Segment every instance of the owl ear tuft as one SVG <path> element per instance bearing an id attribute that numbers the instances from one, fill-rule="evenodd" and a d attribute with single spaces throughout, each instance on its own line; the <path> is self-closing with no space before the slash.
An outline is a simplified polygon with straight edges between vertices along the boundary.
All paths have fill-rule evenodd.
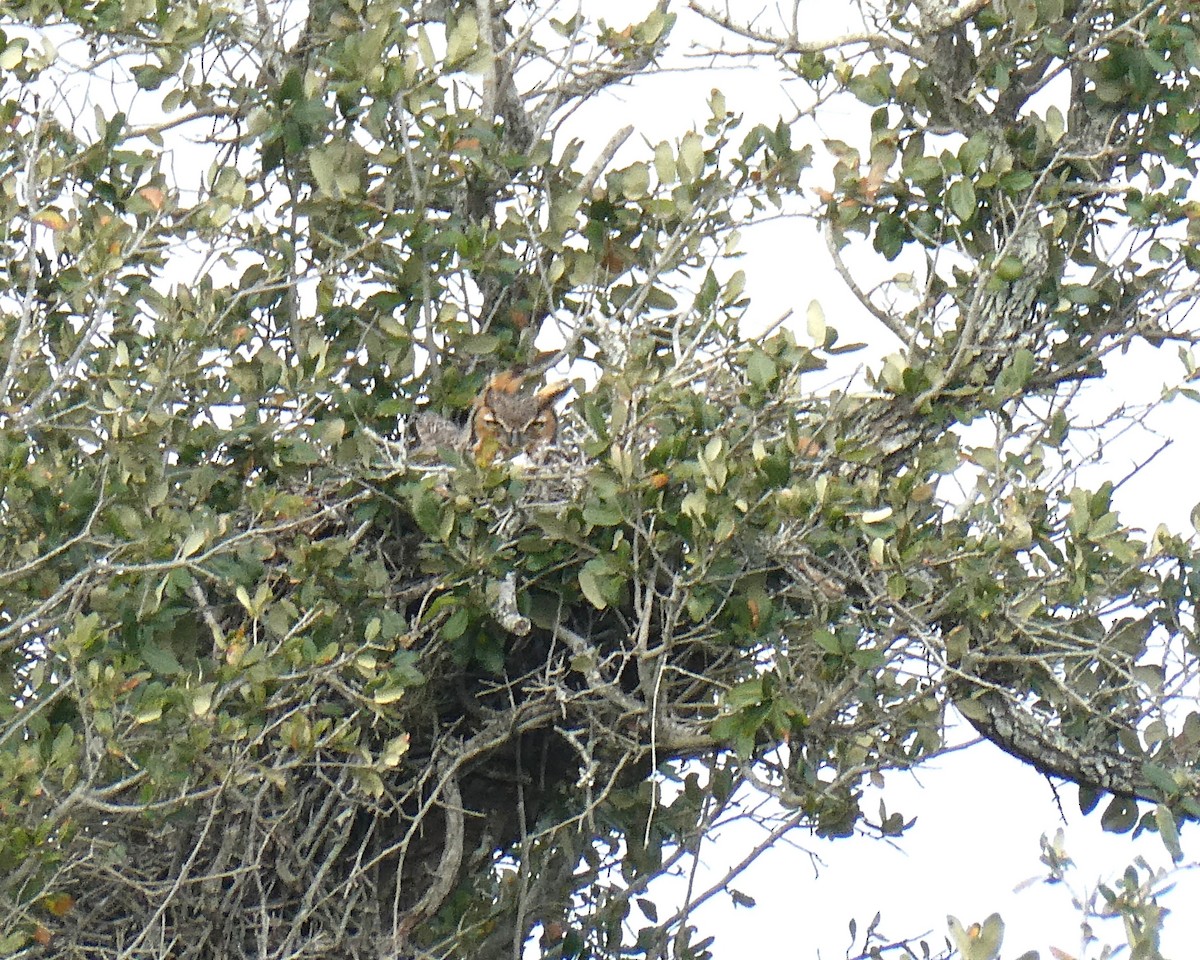
<path id="1" fill-rule="evenodd" d="M 572 383 L 565 381 L 562 381 L 548 384 L 537 391 L 535 395 L 539 408 L 544 408 L 549 406 L 554 403 L 573 387 Z"/>
<path id="2" fill-rule="evenodd" d="M 523 374 L 508 370 L 499 373 L 492 377 L 483 390 L 484 395 L 492 391 L 505 394 L 515 394 L 520 391 L 525 378 Z"/>

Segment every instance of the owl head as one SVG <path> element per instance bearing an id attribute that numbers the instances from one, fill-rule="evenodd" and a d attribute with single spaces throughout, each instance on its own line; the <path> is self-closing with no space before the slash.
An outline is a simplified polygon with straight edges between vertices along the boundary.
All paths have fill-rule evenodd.
<path id="1" fill-rule="evenodd" d="M 412 420 L 417 442 L 413 458 L 417 460 L 434 461 L 442 459 L 439 451 L 448 450 L 462 452 L 467 440 L 466 428 L 439 413 L 427 409 L 417 413 Z"/>
<path id="2" fill-rule="evenodd" d="M 469 424 L 471 448 L 478 462 L 487 463 L 499 458 L 508 458 L 523 453 L 531 456 L 553 443 L 557 435 L 558 421 L 553 405 L 570 387 L 570 383 L 560 382 L 549 384 L 537 390 L 526 389 L 523 375 L 505 372 L 493 378 L 485 387 L 475 401 Z"/>

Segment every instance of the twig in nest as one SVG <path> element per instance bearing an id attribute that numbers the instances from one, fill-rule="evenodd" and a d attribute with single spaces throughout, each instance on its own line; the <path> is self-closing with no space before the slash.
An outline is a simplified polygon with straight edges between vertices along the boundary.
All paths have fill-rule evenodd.
<path id="1" fill-rule="evenodd" d="M 486 590 L 487 599 L 491 607 L 491 611 L 497 622 L 507 631 L 517 636 L 527 636 L 531 629 L 531 621 L 519 613 L 516 604 L 516 581 L 514 572 L 509 572 L 503 581 L 489 581 Z"/>

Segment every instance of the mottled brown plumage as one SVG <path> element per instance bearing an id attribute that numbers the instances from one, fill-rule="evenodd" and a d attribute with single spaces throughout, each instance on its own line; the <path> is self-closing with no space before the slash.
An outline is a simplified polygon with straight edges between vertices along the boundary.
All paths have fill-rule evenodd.
<path id="1" fill-rule="evenodd" d="M 494 377 L 481 392 L 474 405 L 469 423 L 470 447 L 478 462 L 490 462 L 498 458 L 508 458 L 523 453 L 530 456 L 543 452 L 557 439 L 558 419 L 552 405 L 571 387 L 568 383 L 560 382 L 549 384 L 535 391 L 524 388 L 524 375 L 504 372 Z"/>
<path id="2" fill-rule="evenodd" d="M 421 411 L 414 419 L 414 427 L 418 443 L 415 453 L 416 460 L 433 460 L 440 459 L 439 451 L 447 450 L 461 452 L 467 439 L 466 429 L 443 415 L 429 411 Z"/>

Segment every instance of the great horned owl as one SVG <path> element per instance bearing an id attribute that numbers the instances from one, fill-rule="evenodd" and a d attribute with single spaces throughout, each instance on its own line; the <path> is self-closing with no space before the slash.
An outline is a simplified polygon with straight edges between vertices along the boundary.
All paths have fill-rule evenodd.
<path id="1" fill-rule="evenodd" d="M 439 450 L 461 451 L 464 447 L 467 439 L 467 429 L 442 415 L 431 411 L 421 411 L 414 419 L 414 427 L 418 443 L 415 455 L 417 460 L 439 460 Z"/>
<path id="2" fill-rule="evenodd" d="M 524 375 L 504 372 L 492 378 L 475 401 L 468 426 L 471 449 L 478 462 L 491 462 L 498 457 L 507 458 L 523 453 L 532 456 L 554 442 L 558 428 L 558 418 L 552 406 L 570 387 L 570 383 L 560 382 L 549 384 L 535 391 L 524 389 Z"/>

